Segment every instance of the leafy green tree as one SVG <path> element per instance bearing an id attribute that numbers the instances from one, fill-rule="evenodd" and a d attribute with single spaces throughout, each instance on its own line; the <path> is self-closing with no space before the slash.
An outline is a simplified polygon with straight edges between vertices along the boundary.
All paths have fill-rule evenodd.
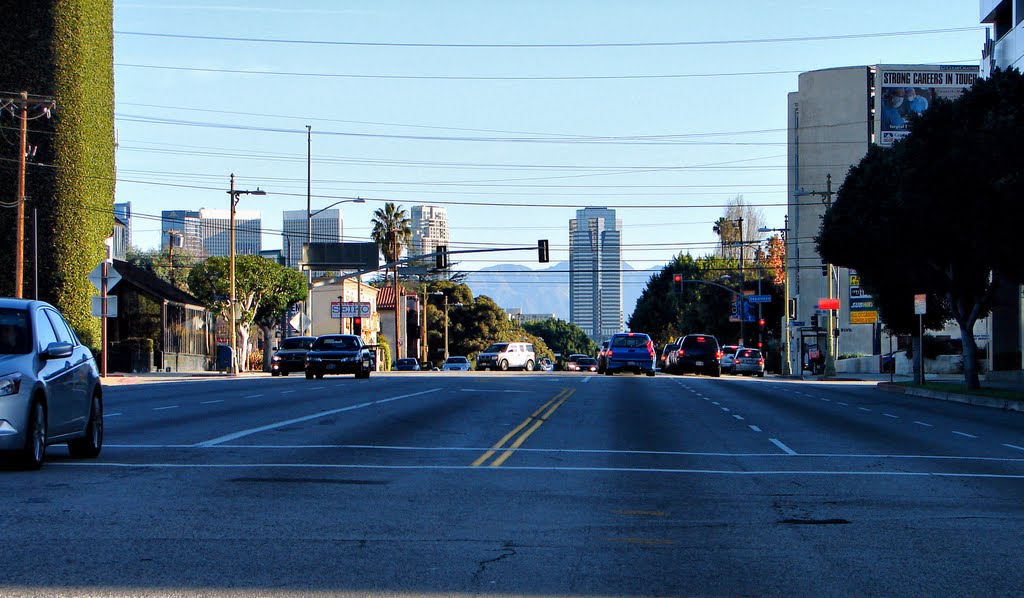
<path id="1" fill-rule="evenodd" d="M 523 329 L 538 338 L 543 339 L 546 345 L 555 352 L 560 353 L 564 356 L 575 354 L 597 355 L 598 347 L 586 334 L 583 329 L 572 323 L 559 319 L 523 323 Z"/>
<path id="2" fill-rule="evenodd" d="M 383 208 L 376 209 L 372 220 L 371 238 L 378 246 L 387 264 L 398 260 L 403 249 L 410 247 L 412 238 L 411 221 L 403 207 L 387 201 Z M 398 295 L 398 270 L 397 265 L 393 269 L 393 282 L 396 298 Z M 401 310 L 396 308 L 394 315 L 395 331 L 401 330 L 399 322 Z M 396 358 L 402 355 L 400 347 L 403 339 L 396 339 Z"/>
<path id="3" fill-rule="evenodd" d="M 236 314 L 237 334 L 241 339 L 238 361 L 241 365 L 247 363 L 249 330 L 258 317 L 265 323 L 274 313 L 279 313 L 293 303 L 305 299 L 307 294 L 306 279 L 298 272 L 285 267 L 274 261 L 255 255 L 238 255 L 235 260 Z M 209 258 L 193 267 L 188 277 L 188 284 L 192 294 L 217 316 L 230 317 L 230 257 L 215 256 Z"/>
<path id="4" fill-rule="evenodd" d="M 187 278 L 191 269 L 197 261 L 196 257 L 186 250 L 181 249 L 172 252 L 162 249 L 153 249 L 145 250 L 132 246 L 126 252 L 126 262 L 149 271 L 158 277 L 182 290 L 188 291 Z"/>
<path id="5" fill-rule="evenodd" d="M 1024 132 L 1024 79 L 1018 70 L 995 71 L 989 79 L 981 79 L 955 101 L 937 100 L 924 114 L 912 120 L 911 134 L 889 149 L 871 147 L 865 157 L 849 172 L 823 222 L 817 242 L 819 253 L 831 263 L 857 269 L 866 288 L 871 291 L 889 330 L 899 333 L 916 333 L 916 320 L 912 308 L 914 294 L 928 294 L 929 306 L 925 326 L 938 329 L 948 318 L 956 321 L 961 331 L 966 386 L 978 389 L 977 348 L 973 333 L 974 323 L 992 310 L 993 281 L 1002 278 L 1016 285 L 1024 281 L 1024 265 L 1019 258 L 1016 237 L 1024 212 L 1024 181 L 1019 158 L 1019 144 Z"/>

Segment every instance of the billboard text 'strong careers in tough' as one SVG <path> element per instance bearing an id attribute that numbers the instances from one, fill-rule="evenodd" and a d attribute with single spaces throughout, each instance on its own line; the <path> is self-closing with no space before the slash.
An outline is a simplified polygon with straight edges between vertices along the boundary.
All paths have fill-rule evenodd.
<path id="1" fill-rule="evenodd" d="M 979 67 L 963 65 L 879 65 L 876 70 L 875 87 L 875 142 L 884 147 L 888 147 L 909 133 L 909 121 L 913 115 L 923 113 L 938 98 L 953 100 L 960 96 L 966 88 L 970 87 L 979 78 Z"/>

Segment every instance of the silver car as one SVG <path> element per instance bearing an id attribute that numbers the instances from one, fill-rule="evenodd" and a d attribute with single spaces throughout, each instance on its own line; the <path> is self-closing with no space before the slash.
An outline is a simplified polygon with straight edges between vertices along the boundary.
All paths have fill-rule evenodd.
<path id="1" fill-rule="evenodd" d="M 742 348 L 736 351 L 732 370 L 734 374 L 741 375 L 743 374 L 756 375 L 763 378 L 765 374 L 765 364 L 763 355 L 760 350 L 752 349 Z"/>
<path id="2" fill-rule="evenodd" d="M 37 469 L 43 465 L 47 445 L 67 443 L 72 457 L 94 458 L 100 454 L 103 440 L 102 388 L 95 360 L 90 350 L 82 344 L 60 313 L 47 302 L 0 298 L 0 452 L 0 459 L 21 469 Z"/>
<path id="3" fill-rule="evenodd" d="M 441 371 L 471 371 L 471 364 L 467 358 L 463 356 L 449 356 L 442 366 Z"/>

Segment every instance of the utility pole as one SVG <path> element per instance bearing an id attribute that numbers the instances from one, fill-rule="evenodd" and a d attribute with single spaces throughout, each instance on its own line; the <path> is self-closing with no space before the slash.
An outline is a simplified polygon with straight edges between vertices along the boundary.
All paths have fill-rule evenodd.
<path id="1" fill-rule="evenodd" d="M 28 96 L 27 92 L 21 92 L 19 105 L 20 119 L 20 140 L 19 163 L 16 226 L 15 275 L 15 298 L 23 298 L 24 257 L 24 247 L 25 233 L 24 229 L 25 209 L 26 179 L 27 129 Z"/>
<path id="2" fill-rule="evenodd" d="M 739 241 L 740 249 L 739 270 L 740 280 L 738 302 L 738 308 L 740 324 L 740 345 L 744 347 L 746 343 L 745 332 L 745 325 L 746 315 L 745 311 L 744 276 L 744 248 L 743 225 L 743 218 L 742 216 L 737 220 L 739 231 Z"/>
<path id="3" fill-rule="evenodd" d="M 833 310 L 828 310 L 827 320 L 826 339 L 827 350 L 824 376 L 828 377 L 836 375 L 835 364 L 835 356 L 836 348 L 834 345 L 834 335 Z M 794 194 L 797 197 L 811 195 L 815 195 L 821 197 L 823 203 L 826 207 L 826 211 L 831 208 L 833 192 L 831 182 L 831 173 L 826 175 L 826 189 L 824 192 L 820 191 L 801 191 Z M 833 289 L 832 285 L 833 273 L 833 266 L 828 262 L 825 269 L 827 288 L 827 295 L 829 300 L 833 299 Z"/>

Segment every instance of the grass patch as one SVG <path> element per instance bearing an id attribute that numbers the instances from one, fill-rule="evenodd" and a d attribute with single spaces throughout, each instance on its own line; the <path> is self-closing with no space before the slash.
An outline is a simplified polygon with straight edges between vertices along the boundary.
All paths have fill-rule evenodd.
<path id="1" fill-rule="evenodd" d="M 976 390 L 967 390 L 964 384 L 943 382 L 927 382 L 922 385 L 918 385 L 911 382 L 900 382 L 896 384 L 910 388 L 920 388 L 935 391 L 985 397 L 1020 401 L 1024 401 L 1024 391 L 990 388 L 983 388 Z"/>

